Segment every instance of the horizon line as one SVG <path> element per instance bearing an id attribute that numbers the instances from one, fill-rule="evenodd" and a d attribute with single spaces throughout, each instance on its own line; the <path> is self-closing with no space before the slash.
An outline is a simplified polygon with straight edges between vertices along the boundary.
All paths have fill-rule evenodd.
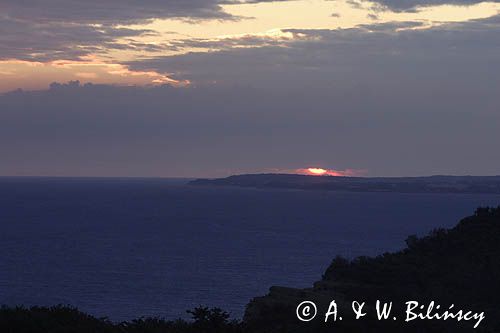
<path id="1" fill-rule="evenodd" d="M 418 175 L 392 176 L 357 176 L 335 175 L 312 175 L 296 173 L 264 172 L 260 172 L 256 173 L 237 173 L 224 176 L 123 176 L 95 175 L 0 175 L 0 178 L 46 178 L 69 179 L 169 179 L 182 180 L 205 179 L 217 179 L 226 178 L 234 176 L 257 175 L 290 175 L 310 177 L 325 177 L 348 178 L 417 178 L 440 177 L 500 177 L 500 174 L 440 174 Z"/>

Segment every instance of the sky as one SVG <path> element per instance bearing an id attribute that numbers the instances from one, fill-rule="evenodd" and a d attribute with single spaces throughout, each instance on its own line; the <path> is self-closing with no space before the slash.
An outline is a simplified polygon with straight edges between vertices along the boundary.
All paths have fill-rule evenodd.
<path id="1" fill-rule="evenodd" d="M 220 177 L 232 174 L 266 172 L 307 172 L 311 168 L 324 169 L 322 175 L 411 176 L 441 174 L 472 175 L 500 175 L 500 154 L 496 153 L 500 139 L 500 3 L 469 0 L 381 0 L 377 2 L 358 0 L 92 0 L 0 1 L 0 176 Z"/>

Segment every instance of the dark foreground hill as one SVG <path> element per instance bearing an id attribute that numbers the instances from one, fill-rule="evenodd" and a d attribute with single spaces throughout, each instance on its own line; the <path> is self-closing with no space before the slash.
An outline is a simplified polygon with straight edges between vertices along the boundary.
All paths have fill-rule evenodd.
<path id="1" fill-rule="evenodd" d="M 500 332 L 500 250 L 500 207 L 498 208 L 478 208 L 474 215 L 461 220 L 457 226 L 449 230 L 443 229 L 434 230 L 428 236 L 421 238 L 410 236 L 406 241 L 408 246 L 404 250 L 394 253 L 386 253 L 375 258 L 359 257 L 352 261 L 348 261 L 340 257 L 335 258 L 324 274 L 322 280 L 315 283 L 312 288 L 299 290 L 288 288 L 273 287 L 267 296 L 255 298 L 247 307 L 245 322 L 252 326 L 272 328 L 271 331 L 293 331 L 297 324 L 295 311 L 298 304 L 305 300 L 313 300 L 317 305 L 319 314 L 324 314 L 313 321 L 304 324 L 299 332 L 314 328 L 314 332 L 322 332 L 334 327 L 346 330 L 353 329 L 362 332 L 381 332 L 391 329 L 395 331 L 440 332 L 471 331 L 476 321 L 436 320 L 416 320 L 404 323 L 405 301 L 416 301 L 425 306 L 425 313 L 429 303 L 433 301 L 442 307 L 441 312 L 454 303 L 453 311 L 461 309 L 484 312 L 486 317 L 478 327 L 494 332 Z M 377 300 L 384 302 L 393 301 L 394 313 L 398 314 L 398 321 L 380 321 L 375 318 L 375 305 Z M 345 314 L 342 322 L 332 323 L 328 325 L 324 324 L 325 314 L 331 300 L 336 300 L 338 307 Z M 367 316 L 362 320 L 353 320 L 354 315 L 350 307 L 353 300 L 366 301 Z"/>
<path id="2" fill-rule="evenodd" d="M 201 179 L 193 180 L 188 184 L 203 186 L 233 186 L 259 188 L 271 188 L 317 190 L 376 192 L 432 193 L 500 193 L 500 176 L 440 176 L 418 177 L 351 177 L 329 176 L 316 176 L 292 174 L 246 174 L 214 179 Z"/>
<path id="3" fill-rule="evenodd" d="M 352 261 L 336 257 L 321 279 L 310 289 L 297 289 L 272 287 L 268 295 L 256 298 L 248 305 L 243 321 L 231 321 L 226 313 L 218 309 L 197 308 L 191 312 L 192 321 L 143 318 L 123 323 L 113 323 L 106 319 L 96 318 L 69 307 L 0 308 L 0 332 L 69 332 L 135 332 L 173 332 L 219 333 L 232 332 L 441 332 L 500 332 L 500 208 L 480 208 L 471 216 L 464 219 L 451 230 L 439 229 L 422 238 L 411 236 L 407 239 L 407 248 L 397 253 L 386 253 L 375 258 L 359 257 Z M 414 301 L 426 306 L 422 313 L 426 312 L 431 300 L 442 307 L 440 311 L 435 310 L 431 313 L 441 313 L 454 304 L 450 311 L 455 313 L 460 309 L 476 314 L 483 313 L 484 317 L 474 331 L 473 326 L 479 321 L 479 317 L 469 320 L 414 320 L 406 323 L 403 315 L 406 301 Z M 296 311 L 297 305 L 305 300 L 312 301 L 317 305 L 318 314 L 314 320 L 307 322 L 297 320 Z M 394 303 L 389 320 L 378 320 L 375 315 L 375 305 L 377 300 Z M 326 311 L 331 300 L 335 300 L 342 320 L 324 322 Z M 351 308 L 352 300 L 367 303 L 364 309 L 367 315 L 356 321 Z"/>

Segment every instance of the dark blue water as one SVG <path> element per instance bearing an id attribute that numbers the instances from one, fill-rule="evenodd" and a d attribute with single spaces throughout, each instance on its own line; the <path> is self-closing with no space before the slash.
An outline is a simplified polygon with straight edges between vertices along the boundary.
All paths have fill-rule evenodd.
<path id="1" fill-rule="evenodd" d="M 181 181 L 150 179 L 28 179 L 0 178 L 0 303 L 34 305 L 71 304 L 98 316 L 108 316 L 115 321 L 150 315 L 171 318 L 185 315 L 184 311 L 198 305 L 218 306 L 230 311 L 236 317 L 241 316 L 245 305 L 252 297 L 265 294 L 271 285 L 306 287 L 319 279 L 333 257 L 338 254 L 346 256 L 373 255 L 402 248 L 407 234 L 425 234 L 433 228 L 454 226 L 461 217 L 471 214 L 477 205 L 500 205 L 500 195 L 364 193 L 344 193 L 289 190 L 264 190 L 233 188 L 188 187 Z"/>

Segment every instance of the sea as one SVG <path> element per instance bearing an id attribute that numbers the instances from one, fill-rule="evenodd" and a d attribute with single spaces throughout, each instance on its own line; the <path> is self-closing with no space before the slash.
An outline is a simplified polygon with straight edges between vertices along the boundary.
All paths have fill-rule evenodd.
<path id="1" fill-rule="evenodd" d="M 71 305 L 98 317 L 106 317 L 115 322 L 150 316 L 171 319 L 187 317 L 186 310 L 199 306 L 219 307 L 230 313 L 233 318 L 242 318 L 246 305 L 253 297 L 265 295 L 271 286 L 308 287 L 319 280 L 334 257 L 374 256 L 404 248 L 406 237 L 414 234 L 422 236 L 434 229 L 454 227 L 460 219 L 473 213 L 477 206 L 496 206 L 500 204 L 500 195 L 486 194 L 428 194 L 343 192 L 198 186 L 188 185 L 188 179 L 96 178 L 27 178 L 0 178 L 0 304 L 31 306 Z"/>

